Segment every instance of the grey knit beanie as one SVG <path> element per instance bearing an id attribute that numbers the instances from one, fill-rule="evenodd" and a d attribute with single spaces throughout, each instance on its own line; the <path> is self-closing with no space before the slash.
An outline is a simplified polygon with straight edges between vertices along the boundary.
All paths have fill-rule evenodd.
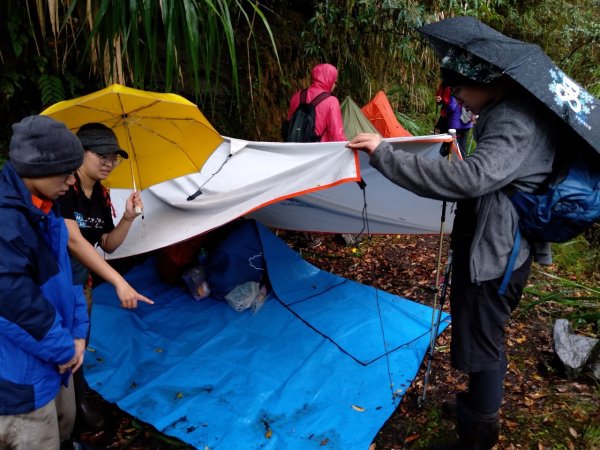
<path id="1" fill-rule="evenodd" d="M 9 158 L 16 171 L 21 177 L 32 178 L 37 178 L 67 173 L 77 169 L 82 165 L 84 157 L 84 150 L 78 138 L 67 128 L 65 124 L 47 116 L 39 115 L 25 117 L 19 122 L 12 125 L 13 133 L 10 143 Z"/>

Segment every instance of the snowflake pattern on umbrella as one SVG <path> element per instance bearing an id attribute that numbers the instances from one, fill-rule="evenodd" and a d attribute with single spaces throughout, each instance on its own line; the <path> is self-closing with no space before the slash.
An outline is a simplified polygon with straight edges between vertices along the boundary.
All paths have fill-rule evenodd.
<path id="1" fill-rule="evenodd" d="M 557 69 L 550 69 L 549 71 L 553 81 L 548 87 L 550 91 L 554 94 L 554 101 L 561 107 L 566 103 L 576 115 L 576 120 L 582 125 L 591 131 L 591 128 L 586 119 L 595 107 L 593 96 L 583 89 L 563 72 Z"/>

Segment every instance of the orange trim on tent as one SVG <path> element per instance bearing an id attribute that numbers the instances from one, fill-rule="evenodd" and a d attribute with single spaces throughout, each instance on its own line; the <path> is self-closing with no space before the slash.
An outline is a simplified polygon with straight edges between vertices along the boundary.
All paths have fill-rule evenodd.
<path id="1" fill-rule="evenodd" d="M 360 109 L 384 138 L 394 137 L 405 137 L 412 136 L 398 121 L 387 98 L 386 94 L 382 91 L 379 91 L 371 101 Z"/>
<path id="2" fill-rule="evenodd" d="M 451 146 L 451 150 L 459 160 L 463 160 L 463 157 L 456 143 L 456 141 L 452 140 Z"/>
<path id="3" fill-rule="evenodd" d="M 438 135 L 430 135 L 422 137 L 418 136 L 405 137 L 401 138 L 394 138 L 393 140 L 389 140 L 389 142 L 397 143 L 400 142 L 423 142 L 427 143 L 440 142 L 452 142 L 453 140 L 452 136 L 448 134 L 440 134 Z"/>
<path id="4" fill-rule="evenodd" d="M 357 150 L 353 150 L 355 163 L 357 171 L 357 176 L 338 180 L 332 183 L 320 185 L 320 186 L 296 192 L 297 193 L 290 194 L 276 198 L 258 205 L 242 214 L 248 214 L 263 207 L 291 198 L 296 197 L 339 185 L 345 183 L 354 181 L 359 182 L 362 178 L 360 174 L 360 165 L 359 158 Z"/>

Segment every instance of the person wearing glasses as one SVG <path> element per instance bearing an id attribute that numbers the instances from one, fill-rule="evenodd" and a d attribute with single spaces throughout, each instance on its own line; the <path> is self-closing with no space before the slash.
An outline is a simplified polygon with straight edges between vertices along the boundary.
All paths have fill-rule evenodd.
<path id="1" fill-rule="evenodd" d="M 9 157 L 0 174 L 0 447 L 4 449 L 46 449 L 73 448 L 72 435 L 76 412 L 72 376 L 81 367 L 89 325 L 85 299 L 81 287 L 73 284 L 67 244 L 67 230 L 56 201 L 75 183 L 75 170 L 83 163 L 84 151 L 78 139 L 64 124 L 46 116 L 29 116 L 12 125 L 13 133 L 10 143 Z"/>
<path id="2" fill-rule="evenodd" d="M 69 243 L 74 283 L 84 286 L 90 315 L 92 305 L 91 286 L 91 271 L 113 285 L 123 308 L 131 309 L 136 308 L 139 301 L 153 304 L 151 300 L 137 292 L 117 271 L 104 260 L 94 247 L 98 246 L 107 253 L 112 253 L 121 245 L 138 215 L 135 208 L 143 208 L 140 193 L 135 190 L 127 200 L 124 214 L 115 226 L 113 222 L 114 210 L 111 203 L 109 192 L 101 183 L 123 160 L 128 158 L 127 152 L 120 147 L 113 131 L 105 125 L 98 123 L 87 123 L 78 130 L 77 135 L 85 151 L 83 163 L 75 175 L 75 182 L 60 200 L 60 205 L 69 233 Z M 78 425 L 101 430 L 104 425 L 103 417 L 96 411 L 92 409 L 86 400 L 86 384 L 81 369 L 75 379 L 75 390 L 77 402 Z"/>

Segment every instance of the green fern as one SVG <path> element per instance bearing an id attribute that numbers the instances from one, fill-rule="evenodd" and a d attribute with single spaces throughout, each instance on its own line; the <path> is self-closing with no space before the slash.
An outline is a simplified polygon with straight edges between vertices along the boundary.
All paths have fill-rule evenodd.
<path id="1" fill-rule="evenodd" d="M 40 91 L 42 102 L 43 105 L 48 106 L 65 99 L 65 92 L 60 78 L 54 75 L 42 74 L 38 81 L 38 87 Z"/>

